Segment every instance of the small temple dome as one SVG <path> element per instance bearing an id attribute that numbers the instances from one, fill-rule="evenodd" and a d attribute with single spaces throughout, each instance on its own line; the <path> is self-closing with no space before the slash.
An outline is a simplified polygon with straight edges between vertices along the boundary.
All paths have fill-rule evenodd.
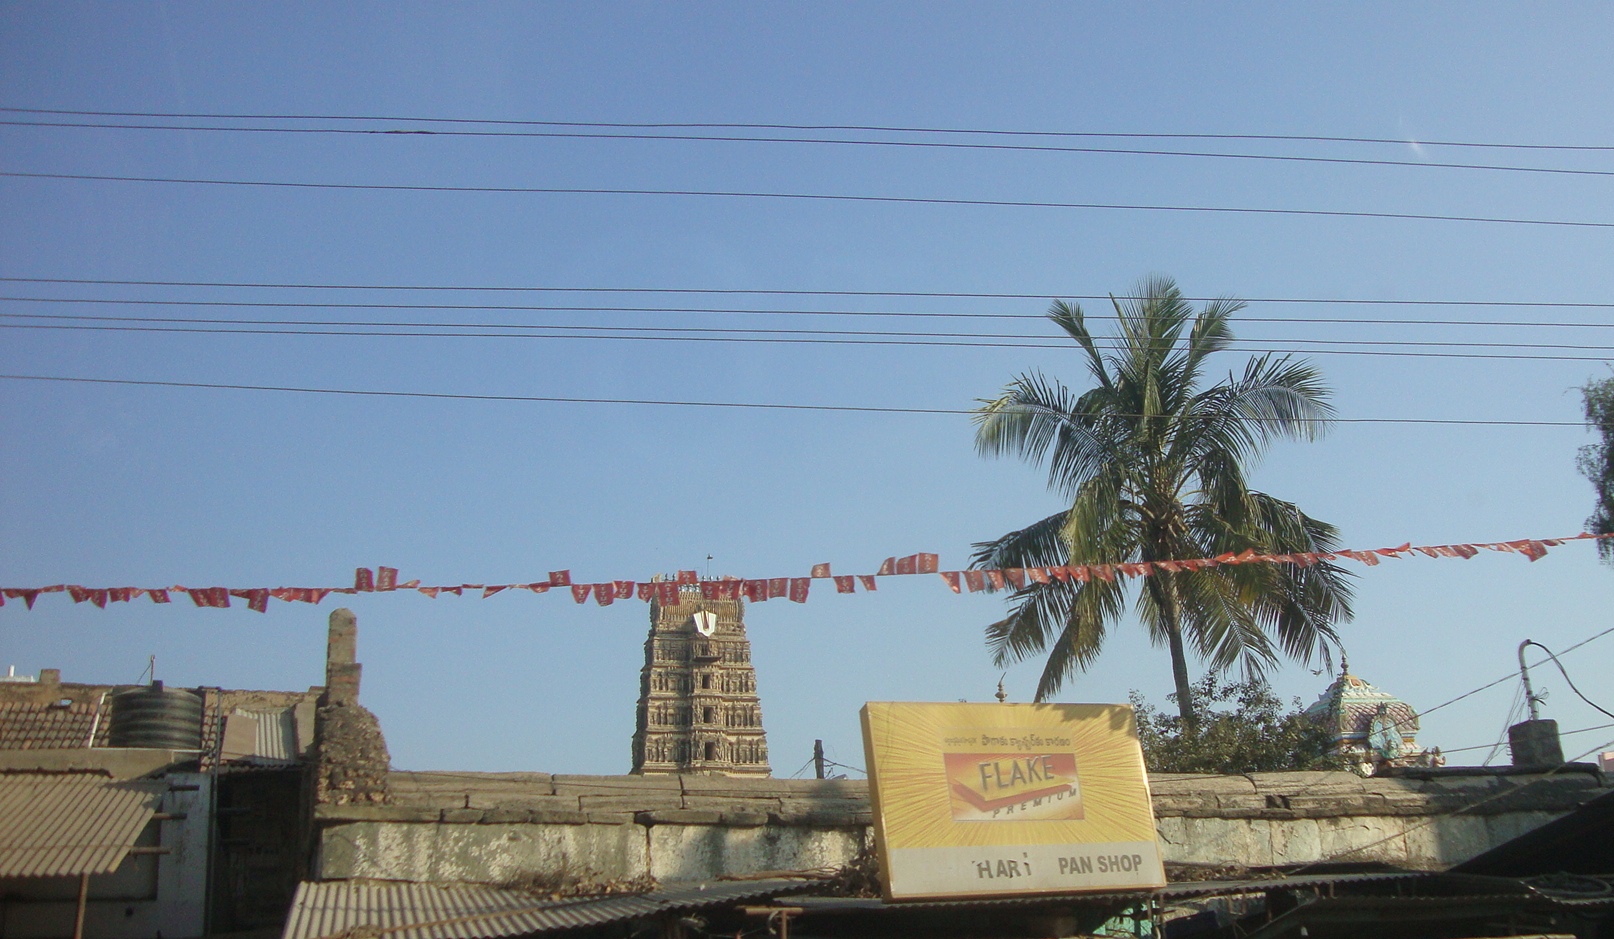
<path id="1" fill-rule="evenodd" d="M 1409 765 L 1428 762 L 1432 756 L 1423 752 L 1415 743 L 1420 721 L 1417 713 L 1407 702 L 1342 669 L 1342 673 L 1305 712 L 1306 716 L 1320 722 L 1329 732 L 1331 752 L 1366 770 L 1379 765 Z"/>

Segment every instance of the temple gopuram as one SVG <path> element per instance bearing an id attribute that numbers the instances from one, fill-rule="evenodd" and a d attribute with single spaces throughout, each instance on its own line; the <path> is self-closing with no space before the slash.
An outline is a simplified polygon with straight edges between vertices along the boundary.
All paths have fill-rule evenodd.
<path id="1" fill-rule="evenodd" d="M 650 607 L 651 630 L 646 641 L 632 750 L 632 774 L 695 773 L 767 777 L 770 770 L 755 675 L 743 619 L 743 600 L 705 598 L 700 584 L 680 584 L 677 602 L 665 605 L 653 598 Z"/>

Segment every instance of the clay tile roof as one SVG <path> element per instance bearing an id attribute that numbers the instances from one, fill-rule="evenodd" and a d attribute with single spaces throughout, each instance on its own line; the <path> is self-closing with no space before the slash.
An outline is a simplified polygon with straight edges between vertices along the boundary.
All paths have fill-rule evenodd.
<path id="1" fill-rule="evenodd" d="M 157 810 L 166 783 L 148 780 L 115 782 L 97 774 L 0 773 L 0 877 L 34 877 L 108 873 L 117 868 Z"/>
<path id="2" fill-rule="evenodd" d="M 81 748 L 89 745 L 93 727 L 97 746 L 105 746 L 109 726 L 108 707 L 100 706 L 101 718 L 98 727 L 96 722 L 97 702 L 91 700 L 75 700 L 65 707 L 50 701 L 0 701 L 0 750 L 55 749 Z"/>

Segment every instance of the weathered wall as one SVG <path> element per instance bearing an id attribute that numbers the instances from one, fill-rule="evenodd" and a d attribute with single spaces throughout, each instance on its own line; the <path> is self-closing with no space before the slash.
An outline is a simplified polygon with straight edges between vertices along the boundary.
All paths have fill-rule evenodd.
<path id="1" fill-rule="evenodd" d="M 536 872 L 560 871 L 596 878 L 627 878 L 649 874 L 664 882 L 709 879 L 726 874 L 841 867 L 872 840 L 866 784 L 860 781 L 756 780 L 700 776 L 614 777 L 513 774 L 393 773 L 389 784 L 396 806 L 319 806 L 316 877 L 499 883 Z M 1169 862 L 1254 866 L 1305 863 L 1331 857 L 1349 861 L 1379 860 L 1407 868 L 1434 869 L 1456 863 L 1557 817 L 1605 790 L 1603 779 L 1588 774 L 1362 779 L 1348 773 L 1276 773 L 1245 776 L 1154 776 L 1151 781 L 1161 845 Z"/>

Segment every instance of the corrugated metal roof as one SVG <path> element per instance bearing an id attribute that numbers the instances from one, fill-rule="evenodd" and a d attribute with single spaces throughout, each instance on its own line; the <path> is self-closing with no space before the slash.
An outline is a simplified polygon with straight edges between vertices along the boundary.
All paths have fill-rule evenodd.
<path id="1" fill-rule="evenodd" d="M 132 781 L 114 782 L 95 774 L 0 774 L 0 877 L 66 876 L 109 873 L 118 867 L 158 808 L 166 784 L 159 781 Z"/>
<path id="2" fill-rule="evenodd" d="M 298 887 L 282 939 L 325 939 L 363 928 L 363 935 L 400 939 L 495 939 L 556 931 L 761 899 L 814 888 L 814 882 L 791 880 L 694 883 L 648 893 L 540 902 L 528 893 L 487 886 L 357 882 L 304 882 Z"/>

